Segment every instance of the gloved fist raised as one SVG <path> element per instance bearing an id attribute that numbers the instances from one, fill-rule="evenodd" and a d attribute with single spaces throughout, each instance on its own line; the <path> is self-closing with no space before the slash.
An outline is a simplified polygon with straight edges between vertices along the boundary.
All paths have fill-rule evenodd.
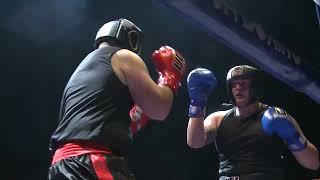
<path id="1" fill-rule="evenodd" d="M 270 135 L 275 134 L 277 135 L 284 140 L 284 141 L 288 146 L 288 148 L 292 151 L 299 151 L 305 149 L 307 145 L 307 140 L 303 134 L 295 120 L 283 110 L 279 108 L 275 107 L 270 107 L 264 114 L 262 118 L 262 125 L 263 129 L 266 133 Z"/>
<path id="2" fill-rule="evenodd" d="M 131 119 L 130 125 L 130 129 L 132 136 L 133 136 L 142 128 L 148 123 L 149 119 L 142 111 L 141 108 L 136 105 L 134 105 L 131 110 L 130 109 L 129 115 Z"/>
<path id="3" fill-rule="evenodd" d="M 162 46 L 157 50 L 155 50 L 152 54 L 151 58 L 154 63 L 159 74 L 158 84 L 166 85 L 167 86 L 172 89 L 175 94 L 181 85 L 180 83 L 185 73 L 186 67 L 186 63 L 184 59 L 181 54 L 176 51 L 176 50 L 169 46 Z"/>
<path id="4" fill-rule="evenodd" d="M 188 76 L 187 79 L 188 92 L 191 100 L 189 110 L 189 116 L 192 117 L 199 117 L 204 116 L 205 112 L 205 109 L 208 97 L 216 86 L 217 85 L 217 81 L 215 76 L 210 70 L 203 68 L 198 68 L 191 71 Z"/>

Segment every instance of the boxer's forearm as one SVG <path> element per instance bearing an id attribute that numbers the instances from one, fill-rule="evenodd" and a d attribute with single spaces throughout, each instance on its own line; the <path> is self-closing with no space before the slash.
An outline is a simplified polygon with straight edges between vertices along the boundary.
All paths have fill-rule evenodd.
<path id="1" fill-rule="evenodd" d="M 203 147 L 206 143 L 205 142 L 205 135 L 204 131 L 203 118 L 190 118 L 188 123 L 187 134 L 187 143 L 190 147 L 195 148 L 199 148 Z"/>
<path id="2" fill-rule="evenodd" d="M 317 149 L 314 145 L 309 142 L 308 142 L 307 146 L 304 150 L 300 151 L 298 151 L 292 152 L 292 153 L 296 159 L 300 164 L 306 168 L 313 170 L 317 170 L 318 169 L 320 165 L 319 158 L 319 153 Z"/>

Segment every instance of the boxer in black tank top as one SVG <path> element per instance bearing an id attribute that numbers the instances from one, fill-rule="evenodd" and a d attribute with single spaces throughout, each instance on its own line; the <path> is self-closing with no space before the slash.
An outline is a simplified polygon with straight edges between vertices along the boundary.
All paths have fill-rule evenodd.
<path id="1" fill-rule="evenodd" d="M 184 73 L 186 64 L 183 58 L 179 59 L 180 67 L 173 66 L 177 52 L 169 46 L 164 46 L 154 52 L 151 57 L 160 75 L 158 84 L 153 81 L 144 62 L 139 56 L 141 52 L 142 31 L 133 23 L 125 19 L 118 19 L 104 24 L 99 30 L 96 36 L 95 45 L 96 49 L 85 57 L 71 76 L 64 90 L 61 102 L 59 120 L 56 130 L 52 134 L 49 147 L 53 155 L 47 178 L 53 180 L 67 179 L 100 180 L 130 180 L 135 178 L 127 166 L 127 159 L 128 148 L 132 139 L 130 132 L 131 121 L 129 113 L 133 106 L 139 107 L 144 114 L 152 119 L 161 121 L 165 120 L 171 109 L 173 99 Z"/>
<path id="2" fill-rule="evenodd" d="M 233 108 L 223 111 L 218 111 L 210 114 L 205 119 L 207 99 L 217 83 L 214 74 L 210 70 L 201 68 L 196 69 L 190 72 L 188 76 L 188 89 L 191 101 L 189 109 L 189 120 L 187 132 L 187 142 L 190 147 L 195 148 L 201 148 L 211 143 L 215 143 L 219 161 L 219 169 L 218 176 L 219 180 L 285 180 L 283 161 L 281 155 L 287 147 L 299 163 L 306 168 L 311 170 L 315 170 L 319 168 L 319 153 L 316 147 L 312 143 L 307 140 L 297 122 L 287 113 L 283 109 L 276 107 L 270 107 L 259 102 L 260 97 L 259 88 L 263 88 L 260 70 L 248 65 L 242 65 L 231 68 L 227 74 L 226 83 L 227 93 L 232 104 Z"/>
<path id="3" fill-rule="evenodd" d="M 216 134 L 215 141 L 216 149 L 220 163 L 219 164 L 219 176 L 232 176 L 252 174 L 256 173 L 255 177 L 266 177 L 263 179 L 283 179 L 284 177 L 283 161 L 281 155 L 284 151 L 285 146 L 279 137 L 266 135 L 262 127 L 261 120 L 263 114 L 268 107 L 263 104 L 254 114 L 244 119 L 238 118 L 235 114 L 235 108 L 231 109 L 224 117 L 221 122 Z"/>

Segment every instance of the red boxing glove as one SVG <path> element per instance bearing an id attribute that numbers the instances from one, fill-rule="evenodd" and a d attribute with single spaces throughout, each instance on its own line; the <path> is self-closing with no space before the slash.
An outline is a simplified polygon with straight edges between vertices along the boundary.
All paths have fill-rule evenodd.
<path id="1" fill-rule="evenodd" d="M 161 46 L 159 49 L 154 51 L 151 58 L 153 61 L 159 74 L 158 84 L 161 85 L 165 85 L 172 89 L 175 94 L 181 85 L 180 82 L 182 78 L 185 73 L 186 67 L 186 63 L 182 55 L 175 50 L 169 46 Z"/>
<path id="2" fill-rule="evenodd" d="M 132 108 L 129 113 L 130 119 L 131 117 L 130 130 L 133 137 L 141 128 L 142 128 L 148 123 L 149 119 L 136 104 L 132 107 Z"/>

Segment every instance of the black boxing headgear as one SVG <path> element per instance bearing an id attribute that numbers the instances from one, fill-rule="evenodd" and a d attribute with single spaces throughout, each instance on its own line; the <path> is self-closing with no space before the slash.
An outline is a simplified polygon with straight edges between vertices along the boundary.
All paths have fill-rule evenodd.
<path id="1" fill-rule="evenodd" d="M 233 105 L 237 105 L 235 104 L 235 100 L 232 93 L 231 84 L 232 81 L 238 79 L 246 79 L 251 80 L 250 97 L 249 103 L 251 103 L 257 100 L 258 100 L 258 95 L 257 91 L 258 80 L 260 76 L 259 70 L 251 66 L 247 65 L 240 65 L 232 68 L 228 71 L 226 78 L 226 87 L 227 93 Z"/>
<path id="2" fill-rule="evenodd" d="M 143 35 L 141 29 L 135 25 L 135 24 L 130 21 L 126 19 L 117 19 L 119 20 L 111 21 L 103 25 L 99 30 L 96 35 L 94 46 L 97 49 L 102 42 L 107 42 L 111 45 L 113 45 L 121 47 L 132 51 L 138 54 L 140 54 L 142 49 L 142 37 Z"/>

